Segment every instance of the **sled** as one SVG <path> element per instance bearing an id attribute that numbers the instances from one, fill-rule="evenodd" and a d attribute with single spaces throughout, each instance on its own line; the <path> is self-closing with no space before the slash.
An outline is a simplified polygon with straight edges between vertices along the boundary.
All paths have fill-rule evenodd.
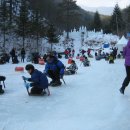
<path id="1" fill-rule="evenodd" d="M 44 92 L 40 93 L 42 94 L 33 94 L 29 93 L 29 96 L 44 96 L 48 93 Z"/>

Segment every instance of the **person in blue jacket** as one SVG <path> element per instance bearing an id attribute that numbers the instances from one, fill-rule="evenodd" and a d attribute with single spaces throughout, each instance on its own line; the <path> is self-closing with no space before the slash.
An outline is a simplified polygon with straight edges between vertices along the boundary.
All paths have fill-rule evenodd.
<path id="1" fill-rule="evenodd" d="M 23 76 L 23 80 L 28 81 L 31 83 L 26 83 L 26 88 L 32 87 L 31 90 L 30 94 L 41 94 L 46 91 L 44 90 L 47 89 L 48 91 L 48 95 L 50 95 L 50 93 L 48 87 L 48 80 L 46 76 L 46 75 L 34 68 L 35 67 L 31 64 L 28 64 L 28 66 L 27 64 L 25 68 L 31 76 L 31 78 L 27 78 Z"/>
<path id="2" fill-rule="evenodd" d="M 45 68 L 45 73 L 48 74 L 46 75 L 52 79 L 51 83 L 50 81 L 50 86 L 59 86 L 63 83 L 60 81 L 60 77 L 62 79 L 64 74 L 64 70 L 65 68 L 63 63 L 54 56 L 50 55 L 48 55 L 47 58 L 47 62 Z"/>

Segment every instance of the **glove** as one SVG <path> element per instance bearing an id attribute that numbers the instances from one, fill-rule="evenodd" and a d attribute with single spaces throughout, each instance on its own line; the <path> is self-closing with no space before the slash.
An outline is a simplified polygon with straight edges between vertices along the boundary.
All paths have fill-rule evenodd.
<path id="1" fill-rule="evenodd" d="M 31 87 L 30 83 L 25 83 L 25 86 L 28 90 L 30 86 Z"/>
<path id="2" fill-rule="evenodd" d="M 23 77 L 25 76 L 22 76 L 23 80 L 27 81 L 29 78 Z"/>

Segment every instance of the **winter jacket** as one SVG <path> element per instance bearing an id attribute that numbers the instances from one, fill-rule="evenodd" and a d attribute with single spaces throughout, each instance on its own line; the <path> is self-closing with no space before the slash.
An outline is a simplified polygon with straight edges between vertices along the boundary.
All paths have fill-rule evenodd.
<path id="1" fill-rule="evenodd" d="M 125 64 L 126 66 L 130 66 L 130 40 L 129 40 L 126 47 L 124 47 L 123 54 L 125 58 Z"/>
<path id="2" fill-rule="evenodd" d="M 60 61 L 56 59 L 56 61 L 55 59 L 52 63 L 48 63 L 48 61 L 45 67 L 45 73 L 48 74 L 48 70 L 57 71 L 58 70 L 60 74 L 60 75 L 64 75 L 64 68 L 65 70 L 64 64 Z"/>
<path id="3" fill-rule="evenodd" d="M 15 50 L 13 48 L 10 53 L 10 54 L 13 58 L 15 55 Z"/>
<path id="4" fill-rule="evenodd" d="M 23 49 L 22 48 L 21 53 L 22 56 L 25 55 L 25 50 Z"/>
<path id="5" fill-rule="evenodd" d="M 70 71 L 74 71 L 78 70 L 78 68 L 76 64 L 72 64 L 66 69 L 72 70 Z"/>
<path id="6" fill-rule="evenodd" d="M 114 58 L 111 54 L 109 57 L 110 62 L 111 61 L 115 59 Z"/>
<path id="7" fill-rule="evenodd" d="M 84 67 L 85 66 L 89 66 L 90 65 L 90 61 L 87 59 L 86 58 L 83 62 Z"/>
<path id="8" fill-rule="evenodd" d="M 48 88 L 48 80 L 46 76 L 46 75 L 39 71 L 35 69 L 33 73 L 31 74 L 31 78 L 30 78 L 27 80 L 33 83 L 29 84 L 33 87 L 36 87 L 44 89 Z"/>

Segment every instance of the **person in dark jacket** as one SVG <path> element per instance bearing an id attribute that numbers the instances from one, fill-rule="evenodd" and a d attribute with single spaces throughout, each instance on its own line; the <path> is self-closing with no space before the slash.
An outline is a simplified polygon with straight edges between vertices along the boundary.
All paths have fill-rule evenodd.
<path id="1" fill-rule="evenodd" d="M 49 96 L 50 94 L 50 92 L 48 88 L 48 80 L 46 76 L 46 75 L 34 68 L 35 67 L 31 64 L 28 64 L 28 66 L 27 64 L 25 68 L 31 76 L 31 78 L 27 78 L 23 76 L 23 80 L 31 82 L 32 83 L 26 83 L 26 88 L 32 87 L 31 90 L 31 92 L 29 93 L 34 94 L 40 94 L 44 93 L 47 88 L 48 94 Z"/>
<path id="2" fill-rule="evenodd" d="M 48 76 L 49 77 L 53 80 L 50 82 L 51 87 L 52 86 L 59 86 L 63 83 L 60 81 L 60 78 L 63 78 L 64 72 L 64 68 L 65 70 L 64 64 L 55 57 L 51 55 L 48 55 L 47 58 L 47 62 L 45 68 L 45 72 Z"/>
<path id="3" fill-rule="evenodd" d="M 25 54 L 25 49 L 23 47 L 21 50 L 21 62 L 25 63 L 24 62 L 25 56 L 26 52 Z"/>
<path id="4" fill-rule="evenodd" d="M 113 51 L 114 61 L 116 59 L 118 48 L 114 47 L 116 48 L 112 49 Z"/>
<path id="5" fill-rule="evenodd" d="M 126 78 L 125 78 L 121 88 L 120 87 L 120 91 L 123 95 L 124 94 L 125 88 L 129 85 L 130 79 L 130 38 L 127 45 L 124 49 L 123 52 L 123 54 L 125 58 L 125 62 L 126 74 Z"/>
<path id="6" fill-rule="evenodd" d="M 13 56 L 13 61 L 12 59 L 13 64 L 18 64 L 19 63 L 18 56 L 16 54 L 14 58 Z"/>
<path id="7" fill-rule="evenodd" d="M 10 54 L 12 58 L 12 63 L 14 58 L 15 58 L 16 54 L 16 50 L 17 49 L 13 48 L 10 53 Z"/>

